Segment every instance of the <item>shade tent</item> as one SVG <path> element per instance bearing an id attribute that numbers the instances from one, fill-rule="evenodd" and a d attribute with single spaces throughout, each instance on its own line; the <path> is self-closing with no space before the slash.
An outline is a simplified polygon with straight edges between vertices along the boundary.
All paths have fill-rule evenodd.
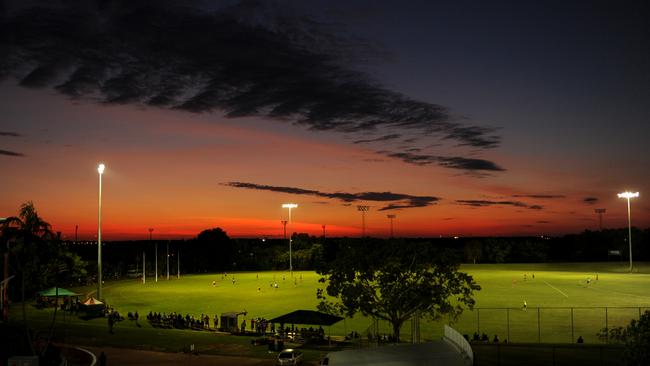
<path id="1" fill-rule="evenodd" d="M 81 303 L 81 311 L 85 312 L 87 318 L 100 317 L 104 316 L 104 312 L 106 305 L 101 301 L 93 297 L 88 298 L 88 299 Z"/>
<path id="2" fill-rule="evenodd" d="M 76 293 L 73 292 L 64 288 L 61 288 L 54 287 L 41 291 L 37 293 L 42 297 L 55 297 L 80 296 L 80 294 Z"/>
<path id="3" fill-rule="evenodd" d="M 103 305 L 104 303 L 93 297 L 90 297 L 90 298 L 84 301 L 83 304 L 84 305 Z"/>
<path id="4" fill-rule="evenodd" d="M 269 320 L 270 323 L 291 324 L 320 325 L 330 326 L 344 319 L 343 317 L 328 314 L 316 311 L 306 310 L 297 310 L 290 313 Z"/>

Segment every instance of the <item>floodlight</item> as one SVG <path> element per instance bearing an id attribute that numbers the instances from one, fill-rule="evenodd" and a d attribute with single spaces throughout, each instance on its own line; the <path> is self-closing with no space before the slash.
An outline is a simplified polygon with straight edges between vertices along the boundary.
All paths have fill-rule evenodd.
<path id="1" fill-rule="evenodd" d="M 628 225 L 628 233 L 629 251 L 630 271 L 631 273 L 633 268 L 632 255 L 632 247 L 631 224 L 631 215 L 630 202 L 630 198 L 634 198 L 639 197 L 639 192 L 632 192 L 626 191 L 621 193 L 617 193 L 619 198 L 626 198 L 627 200 Z"/>
<path id="2" fill-rule="evenodd" d="M 297 208 L 299 204 L 291 203 L 284 203 L 286 204 L 282 204 L 282 208 L 288 208 L 289 212 L 289 223 L 293 230 L 293 227 L 291 217 L 291 212 L 292 208 Z M 293 276 L 292 267 L 292 237 L 290 234 L 289 239 L 289 244 L 290 264 L 290 275 Z M 285 238 L 286 236 L 286 224 L 284 224 L 285 226 Z"/>

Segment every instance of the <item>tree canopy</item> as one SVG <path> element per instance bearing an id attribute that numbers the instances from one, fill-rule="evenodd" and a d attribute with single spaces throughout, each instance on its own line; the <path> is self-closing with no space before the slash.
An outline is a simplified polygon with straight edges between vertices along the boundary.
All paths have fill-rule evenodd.
<path id="1" fill-rule="evenodd" d="M 650 311 L 645 311 L 641 316 L 639 320 L 632 320 L 630 325 L 626 328 L 626 344 L 624 353 L 626 364 L 631 366 L 650 365 Z"/>
<path id="2" fill-rule="evenodd" d="M 1 228 L 2 234 L 2 242 L 9 244 L 3 246 L 9 250 L 13 259 L 11 263 L 17 270 L 19 276 L 25 283 L 27 294 L 48 287 L 63 283 L 70 283 L 75 279 L 86 276 L 85 264 L 78 255 L 73 253 L 62 245 L 57 236 L 52 233 L 50 224 L 40 217 L 33 202 L 29 201 L 21 205 L 18 215 L 6 219 Z"/>
<path id="3" fill-rule="evenodd" d="M 316 295 L 320 301 L 319 310 L 326 312 L 350 316 L 358 312 L 371 317 L 388 321 L 392 324 L 394 339 L 399 340 L 400 328 L 404 322 L 417 314 L 436 320 L 445 314 L 455 319 L 465 307 L 474 308 L 473 292 L 480 289 L 471 276 L 458 271 L 459 263 L 456 257 L 449 251 L 424 242 L 387 241 L 369 239 L 360 243 L 350 244 L 339 243 L 326 246 L 325 251 L 325 259 L 316 271 L 322 276 L 320 281 L 327 284 L 325 290 L 319 289 Z"/>

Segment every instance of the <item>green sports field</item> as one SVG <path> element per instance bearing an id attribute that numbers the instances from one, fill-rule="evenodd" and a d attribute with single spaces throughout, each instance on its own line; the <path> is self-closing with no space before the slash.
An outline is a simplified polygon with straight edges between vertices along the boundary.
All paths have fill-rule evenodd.
<path id="1" fill-rule="evenodd" d="M 471 274 L 482 288 L 476 295 L 476 309 L 465 313 L 453 326 L 463 333 L 471 335 L 476 331 L 485 332 L 491 339 L 496 334 L 515 342 L 549 342 L 572 343 L 580 335 L 589 343 L 598 342 L 596 334 L 600 328 L 626 325 L 642 311 L 650 308 L 650 264 L 637 264 L 634 273 L 627 273 L 627 265 L 620 263 L 580 263 L 576 264 L 532 264 L 464 265 L 461 270 Z M 157 283 L 148 277 L 145 285 L 138 279 L 106 282 L 103 298 L 122 314 L 138 311 L 141 316 L 143 326 L 138 331 L 146 333 L 150 328 L 143 317 L 150 311 L 165 313 L 176 312 L 197 316 L 203 313 L 213 318 L 215 314 L 233 311 L 247 311 L 247 319 L 261 317 L 269 319 L 297 309 L 315 309 L 319 276 L 313 272 L 294 272 L 293 279 L 288 272 L 241 272 L 224 274 L 183 275 L 180 279 L 160 277 Z M 365 336 L 372 320 L 360 316 L 340 322 L 325 331 L 335 335 L 344 335 L 354 330 Z M 444 319 L 436 322 L 421 321 L 421 336 L 424 340 L 440 338 L 443 324 L 450 320 Z M 190 337 L 199 332 L 156 329 L 155 334 L 172 334 L 179 337 Z M 82 321 L 85 329 L 106 329 L 105 319 Z M 406 322 L 402 330 L 402 340 L 410 340 L 410 323 Z M 30 316 L 38 321 L 41 312 L 50 310 L 30 310 Z M 389 333 L 389 325 L 381 322 L 379 333 Z M 94 288 L 79 288 L 79 292 L 90 293 Z M 20 316 L 18 308 L 13 308 L 14 319 Z M 573 334 L 572 329 L 571 308 L 573 308 Z M 278 289 L 270 285 L 278 282 Z M 528 309 L 523 309 L 524 300 Z"/>
<path id="2" fill-rule="evenodd" d="M 454 326 L 469 335 L 478 330 L 492 336 L 497 333 L 502 339 L 508 335 L 508 317 L 510 321 L 509 337 L 516 341 L 550 341 L 569 342 L 571 338 L 571 308 L 573 306 L 574 336 L 582 335 L 586 340 L 596 340 L 595 333 L 605 325 L 605 307 L 607 307 L 608 327 L 624 325 L 637 316 L 640 308 L 650 307 L 650 264 L 636 264 L 635 273 L 627 273 L 627 265 L 619 263 L 578 263 L 574 264 L 534 264 L 464 265 L 461 269 L 472 275 L 482 288 L 476 295 L 476 307 L 481 309 L 466 313 Z M 248 311 L 248 317 L 263 317 L 268 319 L 298 309 L 314 309 L 317 303 L 315 295 L 319 276 L 313 272 L 294 272 L 293 279 L 288 272 L 243 272 L 226 274 L 189 275 L 167 281 L 160 277 L 157 283 L 150 277 L 144 285 L 138 280 L 110 282 L 105 286 L 104 296 L 112 305 L 123 313 L 136 310 L 143 315 L 150 311 L 170 313 L 174 311 L 196 315 L 204 313 L 212 317 L 216 314 L 232 311 Z M 331 327 L 332 334 L 346 334 L 353 330 L 363 334 L 371 323 L 369 319 L 359 316 Z M 438 337 L 441 321 L 433 324 L 425 322 L 421 333 L 424 338 Z M 406 323 L 402 333 L 405 338 L 410 335 L 410 324 Z M 380 331 L 389 332 L 388 324 L 380 324 Z M 543 308 L 539 310 L 540 326 L 538 331 L 538 307 Z M 524 300 L 527 304 L 527 310 L 523 310 Z M 270 286 L 277 282 L 279 287 Z"/>

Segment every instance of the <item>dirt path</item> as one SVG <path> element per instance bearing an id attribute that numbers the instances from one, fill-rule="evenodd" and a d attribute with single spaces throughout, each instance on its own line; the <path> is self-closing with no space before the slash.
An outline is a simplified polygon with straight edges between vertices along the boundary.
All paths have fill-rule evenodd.
<path id="1" fill-rule="evenodd" d="M 84 346 L 80 347 L 90 351 L 98 357 L 103 351 L 107 359 L 106 366 L 140 366 L 149 365 L 170 366 L 175 365 L 198 366 L 209 366 L 241 365 L 248 366 L 265 366 L 274 364 L 273 360 L 234 356 L 200 355 L 192 355 L 181 353 L 171 353 L 128 349 L 105 347 L 89 347 Z"/>

